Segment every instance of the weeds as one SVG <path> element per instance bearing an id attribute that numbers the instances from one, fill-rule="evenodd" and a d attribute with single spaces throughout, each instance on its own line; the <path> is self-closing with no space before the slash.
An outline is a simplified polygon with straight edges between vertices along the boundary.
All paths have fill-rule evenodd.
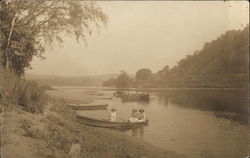
<path id="1" fill-rule="evenodd" d="M 1 109 L 6 106 L 13 104 L 15 105 L 15 104 L 23 106 L 26 110 L 33 113 L 37 112 L 42 113 L 44 106 L 43 106 L 46 102 L 47 98 L 44 92 L 44 90 L 40 89 L 38 85 L 34 82 L 26 80 L 22 78 L 17 77 L 15 74 L 9 71 L 4 70 L 0 70 L 0 101 Z"/>

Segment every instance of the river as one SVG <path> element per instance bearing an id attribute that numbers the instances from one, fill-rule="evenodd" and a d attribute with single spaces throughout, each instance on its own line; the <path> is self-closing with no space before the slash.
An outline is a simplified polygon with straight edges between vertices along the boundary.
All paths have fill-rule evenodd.
<path id="1" fill-rule="evenodd" d="M 88 111 L 79 111 L 79 114 L 87 115 L 108 117 L 110 109 L 114 107 L 118 109 L 117 115 L 120 120 L 126 120 L 129 118 L 132 109 L 143 109 L 146 111 L 147 117 L 150 121 L 148 126 L 132 130 L 122 132 L 139 138 L 161 148 L 179 153 L 191 158 L 245 158 L 250 152 L 250 139 L 249 134 L 250 130 L 248 122 L 248 92 L 245 90 L 220 90 L 216 89 L 198 90 L 175 90 L 155 91 L 150 93 L 150 102 L 143 103 L 135 102 L 122 102 L 120 99 L 113 96 L 114 90 L 110 90 L 101 88 L 79 87 L 55 87 L 59 90 L 52 93 L 59 93 L 64 92 L 64 97 L 66 96 L 71 99 L 78 99 L 82 97 L 84 91 L 96 91 L 101 94 L 100 99 L 96 98 L 95 102 L 100 103 L 109 103 L 108 110 Z M 104 99 L 107 98 L 112 97 L 112 99 Z"/>

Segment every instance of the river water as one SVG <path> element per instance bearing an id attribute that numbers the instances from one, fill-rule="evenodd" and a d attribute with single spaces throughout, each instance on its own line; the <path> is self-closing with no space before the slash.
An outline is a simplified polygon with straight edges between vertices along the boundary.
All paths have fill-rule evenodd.
<path id="1" fill-rule="evenodd" d="M 120 120 L 126 120 L 129 118 L 132 109 L 143 109 L 146 111 L 147 117 L 150 121 L 148 126 L 145 127 L 122 132 L 142 139 L 158 147 L 178 153 L 190 158 L 243 158 L 250 154 L 250 130 L 248 122 L 248 94 L 246 90 L 207 90 L 175 90 L 155 91 L 150 94 L 150 102 L 146 103 L 130 102 L 122 102 L 119 98 L 113 97 L 114 90 L 106 90 L 102 88 L 70 87 L 55 87 L 59 90 L 52 93 L 64 94 L 67 98 L 74 99 L 78 99 L 82 97 L 84 91 L 95 91 L 104 94 L 95 100 L 96 103 L 109 103 L 108 110 L 88 111 L 79 111 L 79 114 L 86 115 L 90 115 L 94 117 L 108 117 L 110 109 L 113 107 L 119 109 L 117 114 Z M 111 97 L 113 99 L 107 99 Z"/>

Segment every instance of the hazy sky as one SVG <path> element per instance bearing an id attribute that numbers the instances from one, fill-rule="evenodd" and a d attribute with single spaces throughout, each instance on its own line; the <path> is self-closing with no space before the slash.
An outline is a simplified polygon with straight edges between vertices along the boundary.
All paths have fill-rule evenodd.
<path id="1" fill-rule="evenodd" d="M 197 2 L 185 1 L 181 2 L 167 1 L 137 1 L 133 2 L 123 1 L 117 2 L 113 1 L 97 2 L 97 3 L 109 17 L 109 20 L 107 29 L 102 29 L 99 35 L 95 34 L 88 39 L 86 48 L 84 43 L 77 44 L 75 40 L 65 37 L 65 42 L 62 48 L 57 47 L 52 50 L 47 50 L 46 55 L 47 59 L 42 60 L 35 58 L 32 63 L 33 69 L 26 72 L 30 73 L 52 75 L 90 75 L 110 73 L 119 73 L 122 69 L 130 73 L 135 73 L 138 69 L 146 67 L 155 72 L 161 69 L 166 65 L 174 66 L 176 62 L 188 54 L 192 54 L 196 50 L 201 48 L 205 42 L 209 42 L 215 39 L 220 35 L 228 30 L 235 29 L 243 29 L 248 23 L 249 5 L 247 1 L 229 2 L 217 1 Z"/>

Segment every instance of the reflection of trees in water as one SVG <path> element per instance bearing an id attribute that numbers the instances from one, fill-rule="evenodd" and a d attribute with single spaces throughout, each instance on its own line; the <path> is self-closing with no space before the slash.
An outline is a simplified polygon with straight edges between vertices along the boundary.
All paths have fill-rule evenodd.
<path id="1" fill-rule="evenodd" d="M 131 130 L 132 136 L 143 138 L 144 136 L 144 127 L 143 126 L 141 127 L 134 128 Z"/>
<path id="2" fill-rule="evenodd" d="M 246 126 L 249 122 L 248 121 L 248 116 L 243 114 L 243 115 L 238 113 L 226 112 L 218 111 L 214 111 L 213 113 L 213 117 L 214 116 L 218 118 L 228 119 L 229 120 L 236 123 L 246 124 Z"/>
<path id="3" fill-rule="evenodd" d="M 142 105 L 149 105 L 150 102 L 137 102 L 137 104 Z"/>
<path id="4" fill-rule="evenodd" d="M 159 102 L 167 106 L 169 105 L 170 101 L 170 96 L 168 95 L 160 95 L 159 98 Z"/>
<path id="5" fill-rule="evenodd" d="M 171 103 L 184 107 L 188 108 L 192 108 L 200 110 L 209 111 L 213 112 L 214 116 L 216 117 L 223 118 L 242 123 L 247 123 L 248 121 L 248 95 L 247 91 L 241 90 L 177 90 L 173 91 L 168 91 L 163 94 L 160 98 L 160 100 L 164 100 L 162 99 L 165 98 L 165 104 L 171 99 Z"/>

